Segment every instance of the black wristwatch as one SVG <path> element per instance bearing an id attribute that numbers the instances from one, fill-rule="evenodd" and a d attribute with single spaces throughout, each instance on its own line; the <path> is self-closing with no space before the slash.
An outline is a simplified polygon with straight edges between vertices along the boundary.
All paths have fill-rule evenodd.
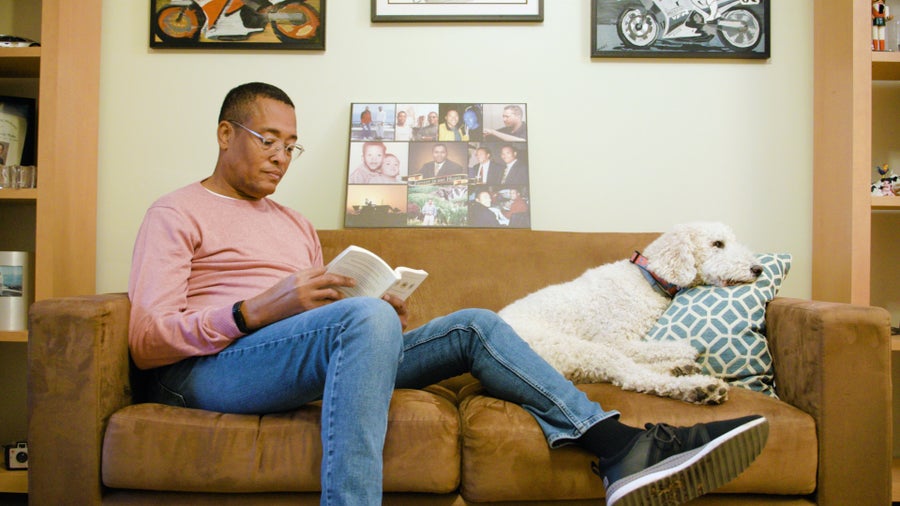
<path id="1" fill-rule="evenodd" d="M 244 334 L 248 334 L 252 332 L 247 326 L 242 312 L 241 307 L 244 301 L 242 300 L 235 303 L 232 308 L 232 313 L 234 321 L 236 325 L 240 332 Z"/>

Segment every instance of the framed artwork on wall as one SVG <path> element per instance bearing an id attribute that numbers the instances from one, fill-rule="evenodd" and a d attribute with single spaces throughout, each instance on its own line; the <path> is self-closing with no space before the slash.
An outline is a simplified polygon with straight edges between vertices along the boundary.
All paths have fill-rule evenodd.
<path id="1" fill-rule="evenodd" d="M 454 227 L 495 228 L 530 228 L 530 193 L 526 105 L 522 103 L 366 103 L 351 103 L 350 134 L 345 228 Z"/>
<path id="2" fill-rule="evenodd" d="M 529 21 L 539 22 L 543 21 L 543 0 L 371 0 L 371 20 L 375 22 L 420 21 Z"/>
<path id="3" fill-rule="evenodd" d="M 154 48 L 244 49 L 325 50 L 325 0 L 150 0 L 150 46 Z"/>
<path id="4" fill-rule="evenodd" d="M 765 59 L 770 57 L 770 0 L 635 0 L 626 2 L 619 0 L 592 0 L 591 27 L 591 57 L 716 58 Z"/>

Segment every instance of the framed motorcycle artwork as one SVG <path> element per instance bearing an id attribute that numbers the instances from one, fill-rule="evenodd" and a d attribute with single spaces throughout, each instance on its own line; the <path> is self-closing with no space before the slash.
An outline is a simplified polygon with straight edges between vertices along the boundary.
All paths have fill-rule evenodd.
<path id="1" fill-rule="evenodd" d="M 244 49 L 325 50 L 325 0 L 150 0 L 150 48 Z"/>
<path id="2" fill-rule="evenodd" d="M 640 57 L 663 58 L 668 57 L 766 59 L 770 57 L 770 0 L 591 0 L 591 57 Z"/>

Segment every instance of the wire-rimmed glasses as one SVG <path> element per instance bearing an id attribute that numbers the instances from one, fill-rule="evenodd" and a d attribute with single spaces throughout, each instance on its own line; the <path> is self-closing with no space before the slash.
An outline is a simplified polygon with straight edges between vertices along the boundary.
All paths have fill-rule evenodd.
<path id="1" fill-rule="evenodd" d="M 284 150 L 290 160 L 293 161 L 299 158 L 305 150 L 302 145 L 295 143 L 287 145 L 279 139 L 272 137 L 266 137 L 236 121 L 232 120 L 225 120 L 243 129 L 258 139 L 264 152 L 270 155 L 273 155 Z"/>

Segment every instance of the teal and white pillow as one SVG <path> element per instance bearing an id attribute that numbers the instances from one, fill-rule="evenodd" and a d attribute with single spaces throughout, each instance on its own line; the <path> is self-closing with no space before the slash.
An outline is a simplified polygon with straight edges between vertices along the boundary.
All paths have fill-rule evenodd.
<path id="1" fill-rule="evenodd" d="M 765 316 L 766 304 L 775 297 L 791 266 L 792 256 L 788 254 L 758 254 L 757 258 L 764 271 L 754 283 L 727 287 L 700 286 L 680 291 L 648 335 L 649 339 L 664 341 L 688 341 L 700 354 L 698 362 L 704 372 L 722 379 L 733 385 L 755 390 L 775 397 L 773 364 L 765 334 Z"/>

